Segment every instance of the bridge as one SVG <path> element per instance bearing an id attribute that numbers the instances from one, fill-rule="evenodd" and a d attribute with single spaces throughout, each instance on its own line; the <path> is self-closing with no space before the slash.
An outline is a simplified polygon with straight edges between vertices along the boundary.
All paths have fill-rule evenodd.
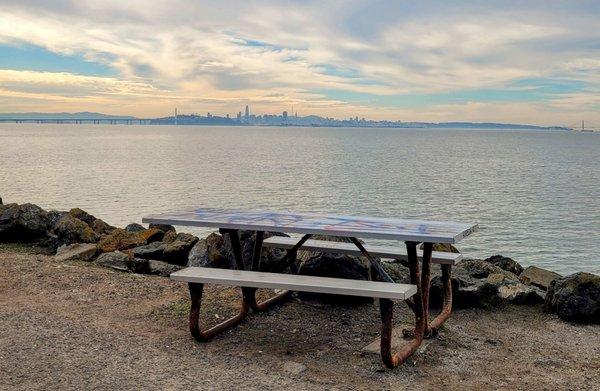
<path id="1" fill-rule="evenodd" d="M 565 126 L 565 127 L 570 129 L 571 131 L 588 132 L 600 132 L 600 123 L 592 123 L 586 122 L 582 119 L 581 123 L 573 124 Z"/>
<path id="2" fill-rule="evenodd" d="M 42 124 L 46 123 L 63 124 L 82 124 L 86 123 L 93 124 L 150 124 L 152 120 L 151 119 L 133 118 L 120 118 L 116 117 L 114 118 L 0 118 L 0 123 L 33 123 Z"/>

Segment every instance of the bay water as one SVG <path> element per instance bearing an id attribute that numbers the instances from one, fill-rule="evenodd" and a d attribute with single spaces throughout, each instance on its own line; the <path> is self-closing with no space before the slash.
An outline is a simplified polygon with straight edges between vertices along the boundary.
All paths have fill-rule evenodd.
<path id="1" fill-rule="evenodd" d="M 139 221 L 146 214 L 193 207 L 230 207 L 426 219 L 478 223 L 482 229 L 456 246 L 468 257 L 485 257 L 495 254 L 509 256 L 525 266 L 535 265 L 566 274 L 578 271 L 600 272 L 600 133 L 509 130 L 258 127 L 33 124 L 0 124 L 0 196 L 5 202 L 34 203 L 48 209 L 69 209 L 77 206 L 116 226 Z M 203 236 L 207 230 L 179 228 Z"/>

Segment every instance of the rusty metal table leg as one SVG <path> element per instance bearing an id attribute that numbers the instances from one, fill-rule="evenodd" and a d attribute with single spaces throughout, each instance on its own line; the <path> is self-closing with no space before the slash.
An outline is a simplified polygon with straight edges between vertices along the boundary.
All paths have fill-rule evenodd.
<path id="1" fill-rule="evenodd" d="M 203 330 L 200 326 L 199 321 L 204 284 L 198 283 L 188 283 L 190 294 L 191 302 L 189 318 L 189 326 L 192 336 L 198 341 L 203 342 L 208 340 L 228 328 L 238 324 L 246 317 L 249 311 L 249 306 L 248 295 L 244 288 L 242 288 L 242 299 L 240 312 L 236 315 L 208 329 Z M 239 237 L 237 231 L 227 231 L 232 239 L 232 246 L 234 253 L 241 252 L 239 246 Z M 241 257 L 236 257 L 236 265 L 238 269 L 243 270 L 244 268 L 243 262 L 240 262 Z M 238 244 L 238 247 L 235 246 L 234 242 Z"/>
<path id="2" fill-rule="evenodd" d="M 425 335 L 427 338 L 429 329 L 428 322 L 429 302 L 430 280 L 430 274 L 432 251 L 433 243 L 424 243 L 423 248 L 422 262 L 421 271 L 421 287 L 422 295 L 421 293 L 422 302 L 424 323 L 426 327 Z"/>
<path id="3" fill-rule="evenodd" d="M 443 306 L 441 311 L 433 321 L 429 324 L 426 336 L 433 336 L 437 335 L 439 328 L 450 316 L 452 309 L 452 295 L 451 272 L 451 265 L 442 265 L 441 268 L 442 273 L 443 293 Z"/>
<path id="4" fill-rule="evenodd" d="M 422 276 L 418 262 L 416 249 L 417 243 L 411 242 L 406 242 L 409 265 L 411 283 L 417 285 L 417 292 L 414 296 L 414 303 L 413 310 L 415 317 L 415 327 L 411 340 L 400 348 L 397 352 L 393 353 L 391 347 L 393 323 L 393 301 L 389 299 L 380 299 L 380 308 L 382 324 L 380 349 L 382 360 L 388 368 L 394 368 L 402 363 L 416 351 L 423 341 L 426 327 L 426 321 L 424 316 L 422 291 L 421 286 Z"/>
<path id="5" fill-rule="evenodd" d="M 203 284 L 199 283 L 188 283 L 191 300 L 191 304 L 189 318 L 189 326 L 192 336 L 198 341 L 203 342 L 207 341 L 216 335 L 230 327 L 241 323 L 248 313 L 249 309 L 248 303 L 243 297 L 242 300 L 240 312 L 235 316 L 228 319 L 223 322 L 212 327 L 204 330 L 200 327 L 199 320 L 201 305 L 203 290 Z"/>

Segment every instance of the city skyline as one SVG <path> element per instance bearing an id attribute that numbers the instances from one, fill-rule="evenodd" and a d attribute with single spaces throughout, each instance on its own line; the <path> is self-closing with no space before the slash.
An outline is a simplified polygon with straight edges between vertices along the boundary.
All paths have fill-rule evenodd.
<path id="1" fill-rule="evenodd" d="M 277 2 L 204 2 L 186 1 L 142 3 L 134 1 L 126 8 L 117 2 L 59 1 L 48 3 L 36 1 L 10 2 L 0 0 L 0 106 L 6 112 L 67 112 L 90 111 L 150 118 L 162 116 L 176 106 L 183 112 L 194 112 L 198 106 L 215 113 L 237 113 L 248 104 L 258 112 L 293 112 L 292 106 L 303 113 L 335 118 L 362 117 L 380 120 L 501 122 L 546 125 L 569 125 L 584 120 L 600 124 L 600 31 L 595 27 L 600 10 L 599 2 L 500 3 L 483 7 L 466 2 L 448 4 L 443 2 L 307 2 L 299 3 Z"/>

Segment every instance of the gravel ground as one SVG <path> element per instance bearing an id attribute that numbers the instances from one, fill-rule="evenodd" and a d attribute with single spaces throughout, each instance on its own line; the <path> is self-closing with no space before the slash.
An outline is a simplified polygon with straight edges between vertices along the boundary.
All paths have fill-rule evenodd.
<path id="1" fill-rule="evenodd" d="M 360 349 L 378 337 L 379 321 L 377 303 L 346 307 L 293 300 L 265 314 L 251 314 L 246 322 L 205 344 L 194 342 L 187 330 L 187 286 L 164 278 L 121 273 L 83 262 L 58 263 L 48 256 L 18 252 L 6 248 L 0 254 L 0 389 L 248 389 L 340 389 L 495 389 L 596 389 L 600 383 L 600 326 L 572 326 L 536 307 L 509 306 L 492 311 L 478 310 L 457 310 L 437 338 L 425 350 L 397 369 L 387 370 L 376 355 L 363 355 Z M 207 321 L 213 322 L 235 312 L 237 290 L 208 287 L 205 291 L 204 312 Z M 408 310 L 402 303 L 395 315 L 408 320 Z"/>

